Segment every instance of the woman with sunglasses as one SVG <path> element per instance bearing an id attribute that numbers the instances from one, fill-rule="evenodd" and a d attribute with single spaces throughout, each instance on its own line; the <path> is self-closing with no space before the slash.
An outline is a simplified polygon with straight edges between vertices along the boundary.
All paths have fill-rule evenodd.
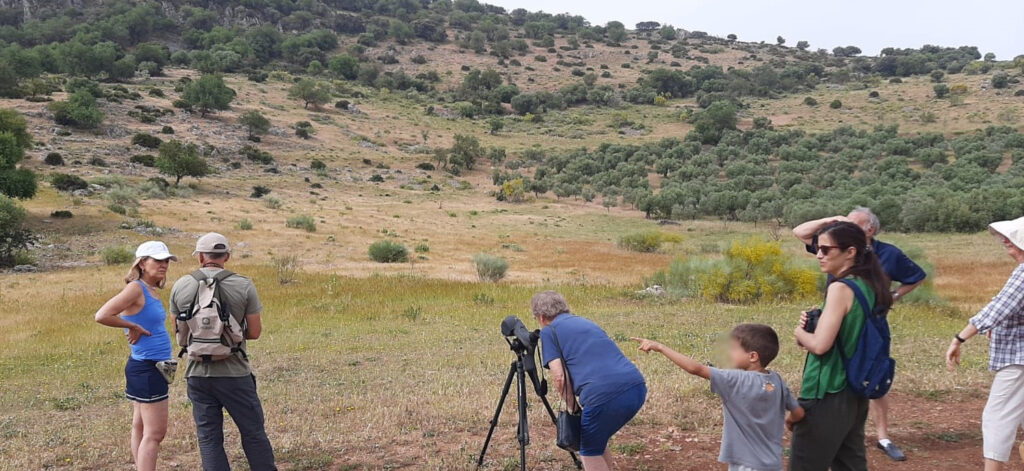
<path id="1" fill-rule="evenodd" d="M 138 471 L 155 471 L 160 444 L 166 435 L 168 416 L 168 381 L 158 368 L 158 363 L 172 359 L 172 349 L 169 332 L 166 328 L 166 311 L 153 289 L 165 286 L 169 262 L 177 260 L 164 243 L 157 241 L 150 241 L 142 244 L 137 248 L 135 261 L 124 279 L 125 285 L 121 292 L 105 303 L 95 314 L 95 321 L 103 325 L 123 329 L 129 343 L 131 352 L 125 368 L 126 386 L 126 397 L 133 402 L 133 417 L 130 441 L 132 456 Z"/>
<path id="2" fill-rule="evenodd" d="M 853 393 L 847 386 L 847 375 L 841 356 L 853 356 L 866 320 L 865 314 L 850 286 L 835 281 L 846 278 L 854 282 L 872 305 L 892 306 L 892 296 L 889 290 L 890 281 L 883 271 L 876 254 L 872 251 L 866 234 L 858 225 L 847 221 L 836 221 L 826 225 L 817 232 L 817 257 L 821 270 L 830 275 L 822 314 L 813 333 L 806 331 L 807 313 L 803 313 L 800 324 L 794 331 L 797 342 L 808 351 L 799 395 L 801 405 L 806 411 L 806 418 L 793 426 L 790 471 L 862 471 L 867 469 L 864 428 L 868 412 L 868 399 Z"/>
<path id="3" fill-rule="evenodd" d="M 979 333 L 988 334 L 990 356 L 989 367 L 995 374 L 990 393 L 982 418 L 984 466 L 985 471 L 999 471 L 1010 458 L 1013 445 L 1024 418 L 1024 216 L 1015 220 L 997 222 L 990 225 L 990 231 L 1001 243 L 1007 253 L 1018 265 L 1000 292 L 952 339 L 946 355 L 947 368 L 952 372 L 960 362 L 962 344 Z"/>

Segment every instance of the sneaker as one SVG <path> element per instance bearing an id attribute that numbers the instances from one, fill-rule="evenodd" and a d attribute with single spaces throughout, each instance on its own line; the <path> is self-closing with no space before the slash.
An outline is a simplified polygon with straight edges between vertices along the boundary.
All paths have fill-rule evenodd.
<path id="1" fill-rule="evenodd" d="M 895 461 L 905 461 L 906 457 L 899 447 L 897 447 L 895 443 L 890 443 L 884 447 L 881 443 L 876 443 L 876 446 L 881 450 L 891 459 Z"/>
<path id="2" fill-rule="evenodd" d="M 156 368 L 164 378 L 167 383 L 170 384 L 173 382 L 175 374 L 177 369 L 178 363 L 173 360 L 169 360 L 165 361 L 160 361 L 155 364 Z"/>

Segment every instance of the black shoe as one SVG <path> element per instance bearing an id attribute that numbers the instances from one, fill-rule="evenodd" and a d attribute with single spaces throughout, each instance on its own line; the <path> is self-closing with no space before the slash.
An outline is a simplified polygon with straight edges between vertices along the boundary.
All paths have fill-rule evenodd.
<path id="1" fill-rule="evenodd" d="M 876 444 L 878 448 L 884 452 L 889 458 L 895 461 L 905 461 L 906 459 L 905 455 L 895 443 L 890 442 L 887 446 L 883 446 L 880 442 Z"/>

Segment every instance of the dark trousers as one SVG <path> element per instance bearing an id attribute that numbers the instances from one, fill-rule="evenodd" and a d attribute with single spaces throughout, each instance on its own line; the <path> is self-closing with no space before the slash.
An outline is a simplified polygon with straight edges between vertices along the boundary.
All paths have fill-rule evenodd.
<path id="1" fill-rule="evenodd" d="M 187 382 L 187 394 L 192 403 L 193 412 L 204 471 L 230 471 L 230 466 L 224 447 L 223 420 L 223 409 L 227 410 L 240 432 L 243 449 L 251 471 L 277 471 L 272 448 L 264 427 L 264 414 L 257 392 L 255 379 L 252 375 L 241 377 L 188 377 Z"/>
<path id="2" fill-rule="evenodd" d="M 866 471 L 867 467 L 864 430 L 869 404 L 868 399 L 854 394 L 847 388 L 840 392 L 827 395 L 819 400 L 801 400 L 800 404 L 806 411 L 806 418 L 794 425 L 792 437 L 792 450 L 789 471 Z"/>

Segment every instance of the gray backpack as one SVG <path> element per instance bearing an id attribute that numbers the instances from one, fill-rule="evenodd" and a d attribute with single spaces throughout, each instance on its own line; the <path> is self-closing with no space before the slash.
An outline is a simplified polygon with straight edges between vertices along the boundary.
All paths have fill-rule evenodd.
<path id="1" fill-rule="evenodd" d="M 246 356 L 240 344 L 244 341 L 244 327 L 232 316 L 220 295 L 220 283 L 225 279 L 236 274 L 225 269 L 211 277 L 199 270 L 190 274 L 198 283 L 196 295 L 188 310 L 178 313 L 176 319 L 176 340 L 182 348 L 179 357 L 187 353 L 193 361 L 209 362 L 222 360 L 238 354 Z"/>

